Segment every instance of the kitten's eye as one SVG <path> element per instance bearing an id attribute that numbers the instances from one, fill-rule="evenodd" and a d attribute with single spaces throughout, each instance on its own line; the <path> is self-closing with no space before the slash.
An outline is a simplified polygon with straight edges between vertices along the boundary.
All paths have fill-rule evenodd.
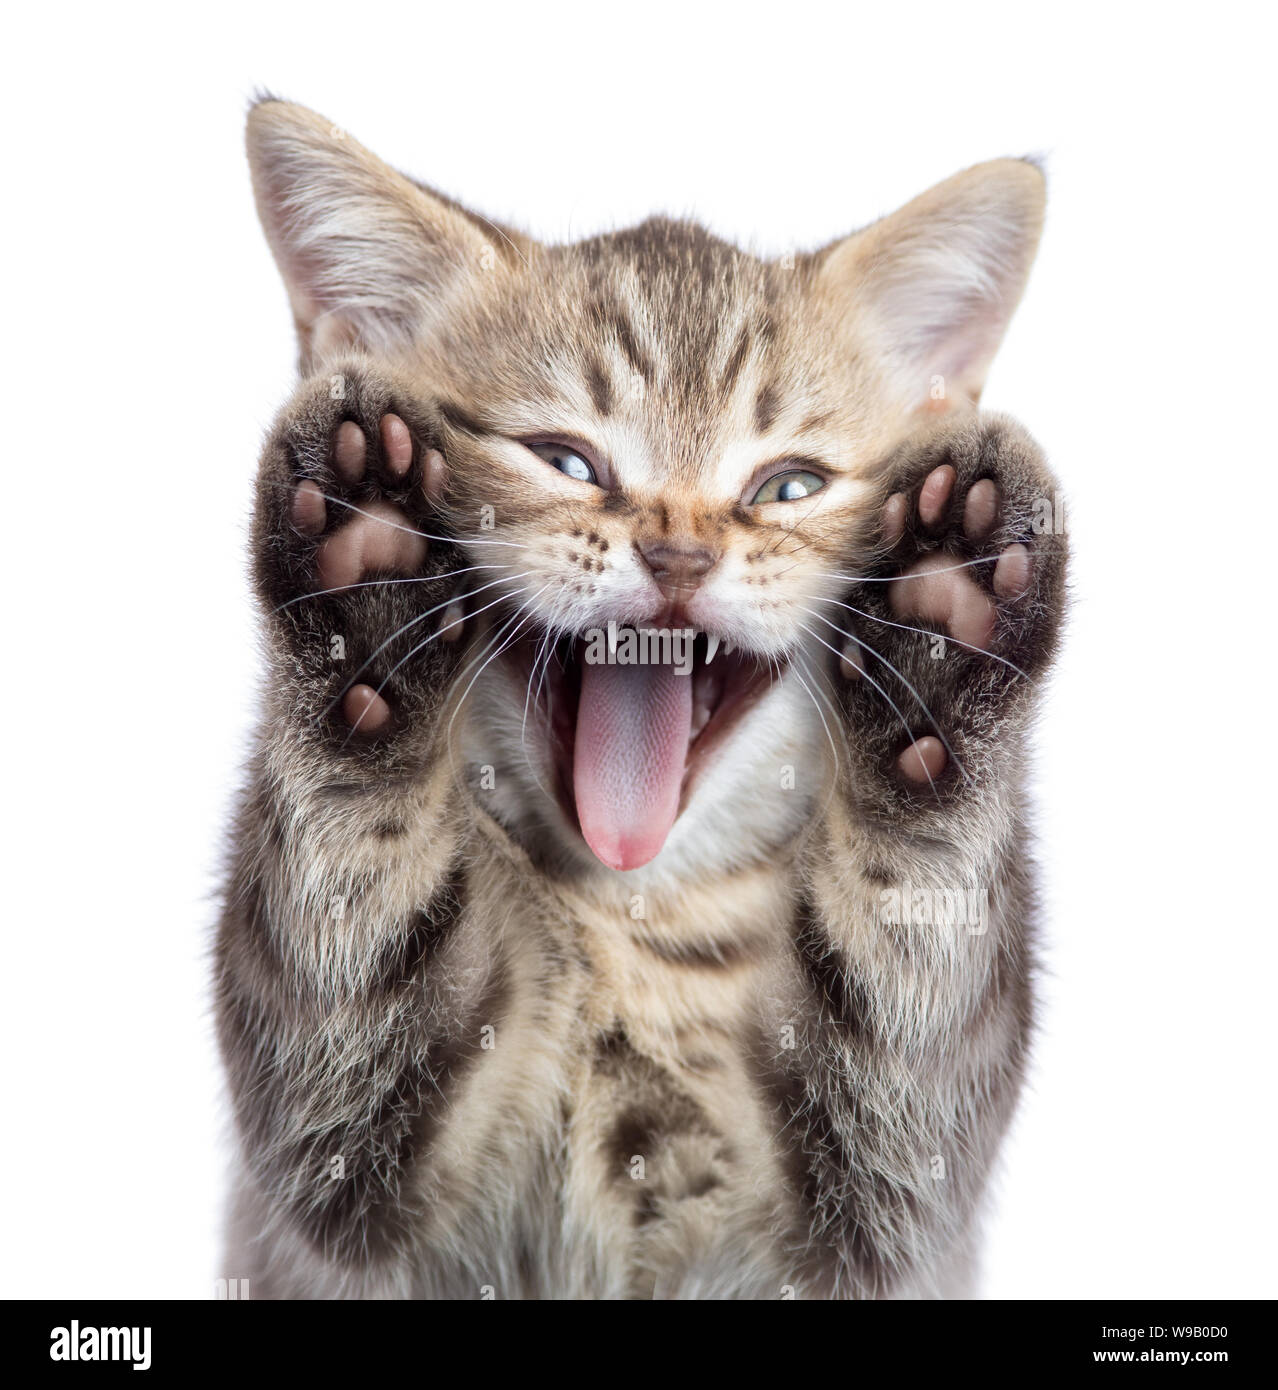
<path id="1" fill-rule="evenodd" d="M 536 455 L 567 476 L 598 486 L 598 481 L 594 469 L 581 454 L 569 446 L 550 443 L 540 443 L 526 446 Z"/>
<path id="2" fill-rule="evenodd" d="M 763 484 L 751 501 L 751 506 L 780 501 L 784 502 L 800 500 L 823 488 L 826 480 L 813 472 L 802 470 L 793 470 L 775 474 Z"/>

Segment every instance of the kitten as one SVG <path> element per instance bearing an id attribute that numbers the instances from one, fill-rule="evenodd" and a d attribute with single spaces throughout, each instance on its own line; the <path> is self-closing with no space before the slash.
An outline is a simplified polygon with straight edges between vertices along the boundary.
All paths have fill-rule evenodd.
<path id="1" fill-rule="evenodd" d="M 261 725 L 238 818 L 217 951 L 215 996 L 240 1145 L 226 1276 L 249 1279 L 252 1296 L 581 1297 L 947 1296 L 971 1291 L 977 1209 L 1020 1086 L 1032 1022 L 1034 888 L 1026 833 L 1025 734 L 1062 614 L 1065 548 L 1050 515 L 1057 485 L 1021 428 L 975 408 L 987 369 L 1023 288 L 1042 227 L 1044 180 L 1032 163 L 1000 160 L 960 173 L 876 224 L 815 253 L 765 263 L 686 223 L 661 219 L 568 246 L 543 246 L 410 182 L 308 110 L 268 98 L 250 112 L 248 146 L 258 209 L 293 305 L 304 377 L 269 435 L 260 469 L 252 545 L 268 662 Z M 656 661 L 625 662 L 639 633 L 654 638 Z"/>

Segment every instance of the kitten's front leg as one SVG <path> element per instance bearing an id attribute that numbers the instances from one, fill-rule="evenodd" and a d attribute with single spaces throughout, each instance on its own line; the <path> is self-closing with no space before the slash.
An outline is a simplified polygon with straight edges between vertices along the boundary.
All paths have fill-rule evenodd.
<path id="1" fill-rule="evenodd" d="M 1054 654 L 1063 607 L 1066 550 L 1059 490 L 1037 447 L 1019 426 L 1004 417 L 974 417 L 907 444 L 889 464 L 872 550 L 858 561 L 864 580 L 823 610 L 822 634 L 842 651 L 839 685 L 850 760 L 845 792 L 859 813 L 879 826 L 952 838 L 954 822 L 1017 779 L 1021 736 L 1034 705 L 1035 684 Z"/>
<path id="2" fill-rule="evenodd" d="M 238 824 L 217 953 L 217 1009 L 243 1158 L 227 1277 L 248 1278 L 256 1295 L 410 1291 L 419 1221 L 411 1176 L 448 1102 L 449 1085 L 475 1053 L 495 967 L 490 953 L 468 939 L 467 890 L 449 763 L 440 746 L 440 712 L 461 656 L 450 609 L 464 574 L 453 545 L 437 541 L 444 468 L 428 416 L 409 391 L 366 361 L 353 360 L 301 386 L 269 438 L 261 468 L 253 539 L 255 572 L 264 610 L 269 662 L 265 713 Z"/>
<path id="3" fill-rule="evenodd" d="M 1063 601 L 1065 550 L 1057 488 L 1034 443 L 1010 420 L 976 416 L 910 443 L 890 462 L 874 532 L 856 560 L 854 587 L 826 606 L 823 623 L 845 731 L 838 788 L 808 846 L 795 933 L 800 999 L 797 1047 L 776 1055 L 799 1152 L 815 1286 L 859 1295 L 966 1292 L 973 1214 L 1018 1092 L 1031 1024 L 1033 891 L 1022 792 L 1023 744 L 1035 688 L 1055 648 Z"/>

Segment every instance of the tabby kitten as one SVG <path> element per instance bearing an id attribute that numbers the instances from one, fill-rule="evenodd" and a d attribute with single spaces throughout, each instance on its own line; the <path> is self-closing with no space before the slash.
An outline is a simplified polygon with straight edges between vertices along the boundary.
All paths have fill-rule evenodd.
<path id="1" fill-rule="evenodd" d="M 556 1297 L 901 1297 L 970 1291 L 978 1204 L 1021 1083 L 1032 1019 L 1034 890 L 1026 834 L 1025 742 L 1035 686 L 1056 645 L 1066 559 L 1050 472 L 1019 426 L 976 410 L 986 370 L 1022 291 L 1042 226 L 1044 182 L 1032 163 L 998 160 L 957 175 L 871 227 L 812 254 L 763 262 L 686 223 L 661 219 L 568 246 L 543 246 L 416 185 L 305 108 L 265 99 L 249 115 L 248 148 L 260 216 L 288 290 L 300 339 L 302 379 L 264 447 L 251 542 L 268 662 L 259 735 L 238 817 L 216 955 L 216 1003 L 240 1146 L 225 1275 L 248 1280 L 251 1296 Z M 652 638 L 648 662 L 624 659 L 638 637 Z"/>

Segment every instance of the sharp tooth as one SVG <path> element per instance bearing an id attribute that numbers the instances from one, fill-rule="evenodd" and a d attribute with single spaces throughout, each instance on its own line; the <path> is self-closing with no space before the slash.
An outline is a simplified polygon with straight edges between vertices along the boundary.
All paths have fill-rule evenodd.
<path id="1" fill-rule="evenodd" d="M 724 645 L 723 649 L 725 656 L 733 653 L 736 649 L 736 645 L 735 640 L 729 639 Z"/>
<path id="2" fill-rule="evenodd" d="M 720 638 L 716 635 L 708 635 L 707 642 L 706 656 L 705 660 L 707 665 L 712 661 L 720 645 Z"/>

